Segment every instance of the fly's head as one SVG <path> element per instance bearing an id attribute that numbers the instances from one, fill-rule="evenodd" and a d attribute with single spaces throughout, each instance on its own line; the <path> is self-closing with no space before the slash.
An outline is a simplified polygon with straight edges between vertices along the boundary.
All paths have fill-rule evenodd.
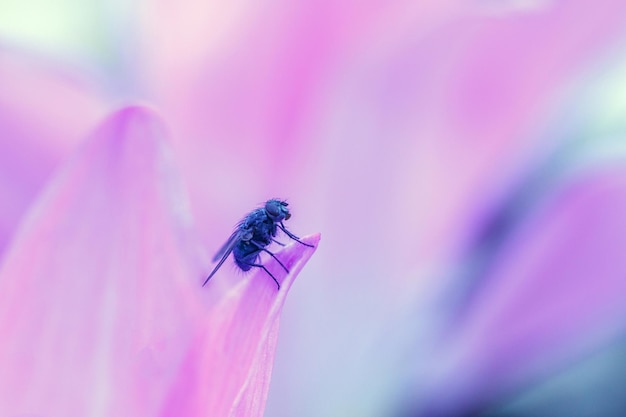
<path id="1" fill-rule="evenodd" d="M 265 204 L 265 210 L 268 216 L 272 221 L 276 222 L 280 222 L 284 220 L 288 220 L 291 216 L 288 207 L 287 209 L 288 203 L 284 201 L 276 199 L 270 199 Z"/>

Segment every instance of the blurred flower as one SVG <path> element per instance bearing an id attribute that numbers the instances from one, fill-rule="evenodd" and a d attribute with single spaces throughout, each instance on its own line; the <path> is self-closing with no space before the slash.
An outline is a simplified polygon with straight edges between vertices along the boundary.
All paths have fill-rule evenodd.
<path id="1" fill-rule="evenodd" d="M 203 271 L 178 182 L 169 160 L 165 129 L 156 114 L 142 107 L 129 107 L 112 115 L 51 180 L 15 236 L 0 271 L 0 334 L 4 335 L 0 353 L 0 414 L 4 416 L 27 415 L 95 416 L 100 415 L 139 416 L 263 416 L 277 338 L 279 316 L 289 287 L 314 250 L 299 244 L 288 246 L 279 253 L 282 261 L 291 272 L 285 275 L 273 260 L 266 263 L 283 285 L 278 293 L 273 281 L 262 274 L 252 274 L 220 296 L 217 288 L 210 292 L 200 290 Z M 319 236 L 304 238 L 315 245 Z"/>
<path id="2" fill-rule="evenodd" d="M 624 97 L 624 89 L 602 86 L 606 70 L 622 59 L 626 9 L 622 0 L 516 1 L 272 2 L 261 7 L 250 2 L 148 1 L 136 2 L 135 31 L 125 36 L 124 52 L 114 56 L 131 60 L 114 66 L 111 85 L 133 86 L 123 94 L 139 95 L 159 105 L 172 128 L 175 159 L 180 161 L 201 243 L 216 249 L 235 219 L 231 216 L 270 196 L 287 196 L 299 212 L 293 221 L 324 232 L 326 243 L 307 272 L 316 276 L 294 289 L 285 315 L 268 414 L 278 416 L 383 415 L 398 409 L 417 415 L 439 412 L 457 415 L 494 405 L 605 346 L 621 332 L 622 261 L 617 256 L 624 230 L 620 217 L 624 158 L 585 167 L 592 149 L 609 149 L 599 138 L 623 136 L 624 107 L 614 106 L 616 116 L 608 123 L 598 104 Z M 598 86 L 613 92 L 590 105 L 585 102 Z"/>

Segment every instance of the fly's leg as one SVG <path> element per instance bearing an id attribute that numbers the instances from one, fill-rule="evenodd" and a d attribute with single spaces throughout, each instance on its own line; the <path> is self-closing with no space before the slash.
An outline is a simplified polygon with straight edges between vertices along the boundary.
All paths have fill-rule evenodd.
<path id="1" fill-rule="evenodd" d="M 289 271 L 279 259 L 272 252 L 268 250 L 260 244 L 255 241 L 251 240 L 250 242 L 260 250 L 265 252 L 269 254 L 272 258 L 274 258 L 281 267 L 288 273 L 289 273 Z"/>
<path id="2" fill-rule="evenodd" d="M 279 283 L 273 275 L 265 266 L 261 264 L 249 263 L 243 263 L 245 264 L 252 267 L 256 267 L 261 268 L 273 279 L 277 286 L 278 290 L 280 290 L 280 285 Z"/>
<path id="3" fill-rule="evenodd" d="M 286 229 L 283 223 L 281 221 L 280 224 L 278 226 L 287 236 L 301 244 L 310 247 L 314 247 L 314 246 L 303 242 L 295 235 Z"/>
<path id="4" fill-rule="evenodd" d="M 276 240 L 272 238 L 271 240 L 279 245 L 284 247 L 285 245 L 285 244 Z"/>

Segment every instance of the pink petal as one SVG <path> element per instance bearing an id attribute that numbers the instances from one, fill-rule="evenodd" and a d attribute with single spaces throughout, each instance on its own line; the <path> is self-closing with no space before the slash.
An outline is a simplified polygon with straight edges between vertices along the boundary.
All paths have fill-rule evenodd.
<path id="1" fill-rule="evenodd" d="M 0 256 L 21 217 L 32 202 L 58 164 L 95 124 L 104 114 L 105 102 L 94 86 L 68 69 L 62 69 L 42 58 L 38 59 L 0 47 L 0 156 L 0 193 L 3 197 L 0 207 Z"/>
<path id="2" fill-rule="evenodd" d="M 292 281 L 314 250 L 292 245 L 278 254 L 291 269 L 291 274 L 284 277 L 273 262 L 266 263 L 284 283 L 280 292 L 266 276 L 254 274 L 244 279 L 224 297 L 220 297 L 219 286 L 201 288 L 207 266 L 199 257 L 182 195 L 169 162 L 164 126 L 152 111 L 139 107 L 128 107 L 110 117 L 70 161 L 63 167 L 29 214 L 12 244 L 0 271 L 0 392 L 3 415 L 21 414 L 77 416 L 95 415 L 120 416 L 218 416 L 229 407 L 237 409 L 256 399 L 255 410 L 261 410 L 267 390 L 280 309 Z M 177 404 L 178 393 L 188 389 L 197 394 L 185 404 Z M 212 391 L 227 387 L 219 403 Z"/>
<path id="3" fill-rule="evenodd" d="M 623 319 L 626 313 L 626 258 L 623 253 L 626 242 L 626 169 L 618 168 L 590 175 L 560 192 L 540 210 L 506 246 L 485 280 L 486 285 L 472 302 L 455 337 L 444 342 L 449 348 L 438 364 L 449 363 L 442 377 L 442 399 L 445 404 L 454 404 L 458 395 L 460 404 L 470 401 L 479 401 L 508 389 L 534 381 L 602 347 L 626 329 Z"/>
<path id="4" fill-rule="evenodd" d="M 286 277 L 273 259 L 266 264 L 281 283 L 281 289 L 277 293 L 275 284 L 264 271 L 259 270 L 248 279 L 235 287 L 207 314 L 211 321 L 204 326 L 204 331 L 198 333 L 179 373 L 175 391 L 168 402 L 164 416 L 200 415 L 209 405 L 212 416 L 263 416 L 276 345 L 280 313 L 288 291 L 295 278 L 315 250 L 294 242 L 277 254 L 290 272 Z M 314 235 L 301 239 L 307 243 L 317 246 L 320 235 Z M 190 379 L 190 375 L 194 375 L 195 379 Z M 234 352 L 238 357 L 233 359 Z"/>

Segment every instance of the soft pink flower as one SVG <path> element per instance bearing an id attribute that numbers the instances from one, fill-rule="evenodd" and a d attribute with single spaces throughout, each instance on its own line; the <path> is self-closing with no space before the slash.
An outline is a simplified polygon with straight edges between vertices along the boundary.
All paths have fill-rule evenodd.
<path id="1" fill-rule="evenodd" d="M 160 108 L 171 127 L 174 159 L 179 160 L 201 246 L 216 249 L 231 227 L 233 213 L 241 213 L 269 195 L 287 195 L 299 209 L 293 222 L 324 231 L 326 242 L 310 272 L 316 275 L 291 292 L 268 414 L 283 416 L 353 415 L 374 416 L 402 406 L 405 394 L 415 413 L 430 409 L 460 413 L 505 393 L 516 392 L 604 346 L 621 332 L 621 260 L 617 258 L 623 235 L 621 217 L 609 208 L 621 207 L 622 171 L 589 170 L 576 177 L 558 181 L 542 193 L 518 193 L 517 187 L 531 177 L 538 183 L 548 181 L 537 168 L 551 152 L 565 155 L 571 131 L 596 137 L 578 123 L 585 89 L 604 79 L 603 67 L 622 57 L 626 5 L 622 0 L 570 1 L 271 2 L 267 4 L 145 0 L 138 2 L 137 35 L 139 48 L 132 51 L 135 87 Z M 229 274 L 214 284 L 218 294 L 237 284 Z M 598 224 L 588 228 L 588 217 L 599 216 Z M 45 108 L 51 104 L 32 102 L 32 109 Z M 614 272 L 603 269 L 605 262 L 616 264 Z M 576 253 L 575 271 L 567 253 Z M 573 313 L 581 325 L 567 323 Z M 32 200 L 38 187 L 27 188 Z"/>
<path id="2" fill-rule="evenodd" d="M 57 172 L 22 223 L 0 269 L 0 369 L 0 415 L 127 416 L 262 416 L 271 372 L 281 310 L 292 281 L 315 250 L 299 244 L 286 246 L 278 255 L 291 273 L 280 272 L 274 260 L 265 264 L 283 284 L 279 292 L 264 271 L 248 275 L 220 295 L 219 288 L 200 288 L 207 268 L 199 251 L 179 180 L 171 163 L 165 128 L 156 113 L 141 107 L 128 107 L 112 115 Z M 320 235 L 304 238 L 308 243 L 316 244 Z"/>

